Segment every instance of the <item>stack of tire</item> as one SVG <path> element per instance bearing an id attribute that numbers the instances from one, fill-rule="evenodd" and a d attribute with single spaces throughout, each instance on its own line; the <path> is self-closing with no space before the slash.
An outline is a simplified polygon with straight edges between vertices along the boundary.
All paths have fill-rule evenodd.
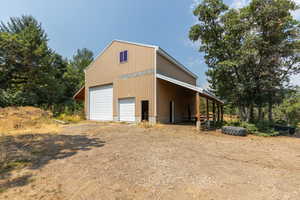
<path id="1" fill-rule="evenodd" d="M 223 126 L 222 129 L 222 133 L 230 135 L 239 136 L 246 136 L 247 134 L 247 130 L 245 128 L 241 127 L 225 126 Z"/>

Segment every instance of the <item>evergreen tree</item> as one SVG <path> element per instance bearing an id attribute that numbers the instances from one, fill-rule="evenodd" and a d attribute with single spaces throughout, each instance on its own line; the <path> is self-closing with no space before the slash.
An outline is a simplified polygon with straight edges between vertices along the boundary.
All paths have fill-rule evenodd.
<path id="1" fill-rule="evenodd" d="M 53 104 L 59 102 L 63 95 L 65 87 L 63 81 L 60 77 L 62 73 L 66 70 L 66 62 L 57 54 L 48 47 L 48 38 L 41 26 L 32 16 L 23 16 L 20 18 L 10 18 L 10 21 L 6 24 L 2 22 L 0 26 L 0 91 L 3 96 L 0 106 L 13 105 L 32 105 Z"/>

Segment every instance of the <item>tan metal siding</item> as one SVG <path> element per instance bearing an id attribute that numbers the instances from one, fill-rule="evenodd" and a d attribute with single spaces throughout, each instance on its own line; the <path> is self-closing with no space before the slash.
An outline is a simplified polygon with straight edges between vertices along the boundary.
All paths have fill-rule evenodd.
<path id="1" fill-rule="evenodd" d="M 147 47 L 115 41 L 94 61 L 94 63 L 86 70 L 85 77 L 86 82 L 85 84 L 86 88 L 85 95 L 85 106 L 86 116 L 89 116 L 88 110 L 89 106 L 89 101 L 88 92 L 90 87 L 108 84 L 113 84 L 113 91 L 114 95 L 113 106 L 113 113 L 114 117 L 118 116 L 117 108 L 118 106 L 118 98 L 131 97 L 136 97 L 136 116 L 140 117 L 140 99 L 149 100 L 149 116 L 153 118 L 154 108 L 154 71 L 153 73 L 125 79 L 119 77 L 120 76 L 148 70 L 154 69 L 154 61 L 155 48 Z M 119 53 L 124 50 L 128 50 L 128 61 L 125 63 L 119 63 Z"/>
<path id="2" fill-rule="evenodd" d="M 196 78 L 195 78 L 186 72 L 181 69 L 177 66 L 164 57 L 158 53 L 157 54 L 157 73 L 159 73 L 163 75 L 168 76 L 175 79 L 188 83 L 194 85 L 196 85 Z"/>
<path id="3" fill-rule="evenodd" d="M 165 81 L 158 79 L 157 82 L 157 117 L 158 115 L 157 121 L 161 123 L 169 123 L 170 119 L 170 101 L 174 101 L 175 107 L 175 122 L 179 122 L 184 120 L 188 118 L 188 105 L 190 105 L 191 112 L 192 118 L 195 114 L 195 92 Z"/>
<path id="4" fill-rule="evenodd" d="M 141 101 L 144 100 L 149 100 L 149 116 L 154 116 L 154 76 L 153 74 L 151 75 L 146 75 L 133 78 L 131 78 L 123 80 L 118 80 L 114 82 L 115 86 L 114 88 L 116 88 L 114 92 L 114 102 L 118 102 L 118 99 L 133 97 L 135 97 L 135 106 L 136 104 L 135 114 L 136 118 L 141 116 Z M 117 117 L 118 115 L 118 105 L 114 105 L 114 116 Z"/>

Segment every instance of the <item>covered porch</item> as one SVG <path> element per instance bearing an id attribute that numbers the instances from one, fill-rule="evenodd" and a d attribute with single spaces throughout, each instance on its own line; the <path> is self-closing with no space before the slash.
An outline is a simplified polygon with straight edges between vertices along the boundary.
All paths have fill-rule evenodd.
<path id="1" fill-rule="evenodd" d="M 172 120 L 172 112 L 170 111 L 170 123 L 178 123 L 182 124 L 191 123 L 195 124 L 198 130 L 205 128 L 212 128 L 224 121 L 223 120 L 223 101 L 222 101 L 212 94 L 205 90 L 196 86 L 174 79 L 161 74 L 157 74 L 158 83 L 158 90 L 163 90 L 159 88 L 166 88 L 162 93 L 170 93 L 170 91 L 175 91 L 173 95 L 168 95 L 175 99 L 175 111 L 177 108 L 177 112 L 174 113 L 176 120 Z M 166 103 L 163 105 L 158 99 L 158 110 L 159 112 L 161 107 L 168 107 Z M 165 123 L 166 122 L 159 119 L 158 117 L 159 122 Z M 172 110 L 172 105 L 170 104 L 169 110 Z M 157 116 L 161 116 L 162 114 L 160 111 Z M 170 98 L 165 101 L 170 101 Z"/>

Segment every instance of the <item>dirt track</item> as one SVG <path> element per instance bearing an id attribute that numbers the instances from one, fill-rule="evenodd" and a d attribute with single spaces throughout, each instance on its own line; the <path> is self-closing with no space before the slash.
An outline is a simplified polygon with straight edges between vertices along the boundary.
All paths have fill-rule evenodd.
<path id="1" fill-rule="evenodd" d="M 19 171 L 17 175 L 30 176 L 20 183 L 11 184 L 8 190 L 0 195 L 0 199 L 85 199 L 91 200 L 100 199 L 116 199 L 120 200 L 137 199 L 193 199 L 268 200 L 275 200 L 300 199 L 300 139 L 287 137 L 265 138 L 252 136 L 242 137 L 227 136 L 217 132 L 203 133 L 197 133 L 191 126 L 164 126 L 156 128 L 141 128 L 131 125 L 123 125 L 97 124 L 91 123 L 71 126 L 66 128 L 63 134 L 67 136 L 72 136 L 72 142 L 67 143 L 73 147 L 60 148 L 55 157 L 48 156 L 45 164 L 38 167 Z M 81 136 L 87 136 L 90 140 L 80 141 Z M 78 135 L 78 139 L 73 138 Z M 53 144 L 60 143 L 54 141 Z"/>

